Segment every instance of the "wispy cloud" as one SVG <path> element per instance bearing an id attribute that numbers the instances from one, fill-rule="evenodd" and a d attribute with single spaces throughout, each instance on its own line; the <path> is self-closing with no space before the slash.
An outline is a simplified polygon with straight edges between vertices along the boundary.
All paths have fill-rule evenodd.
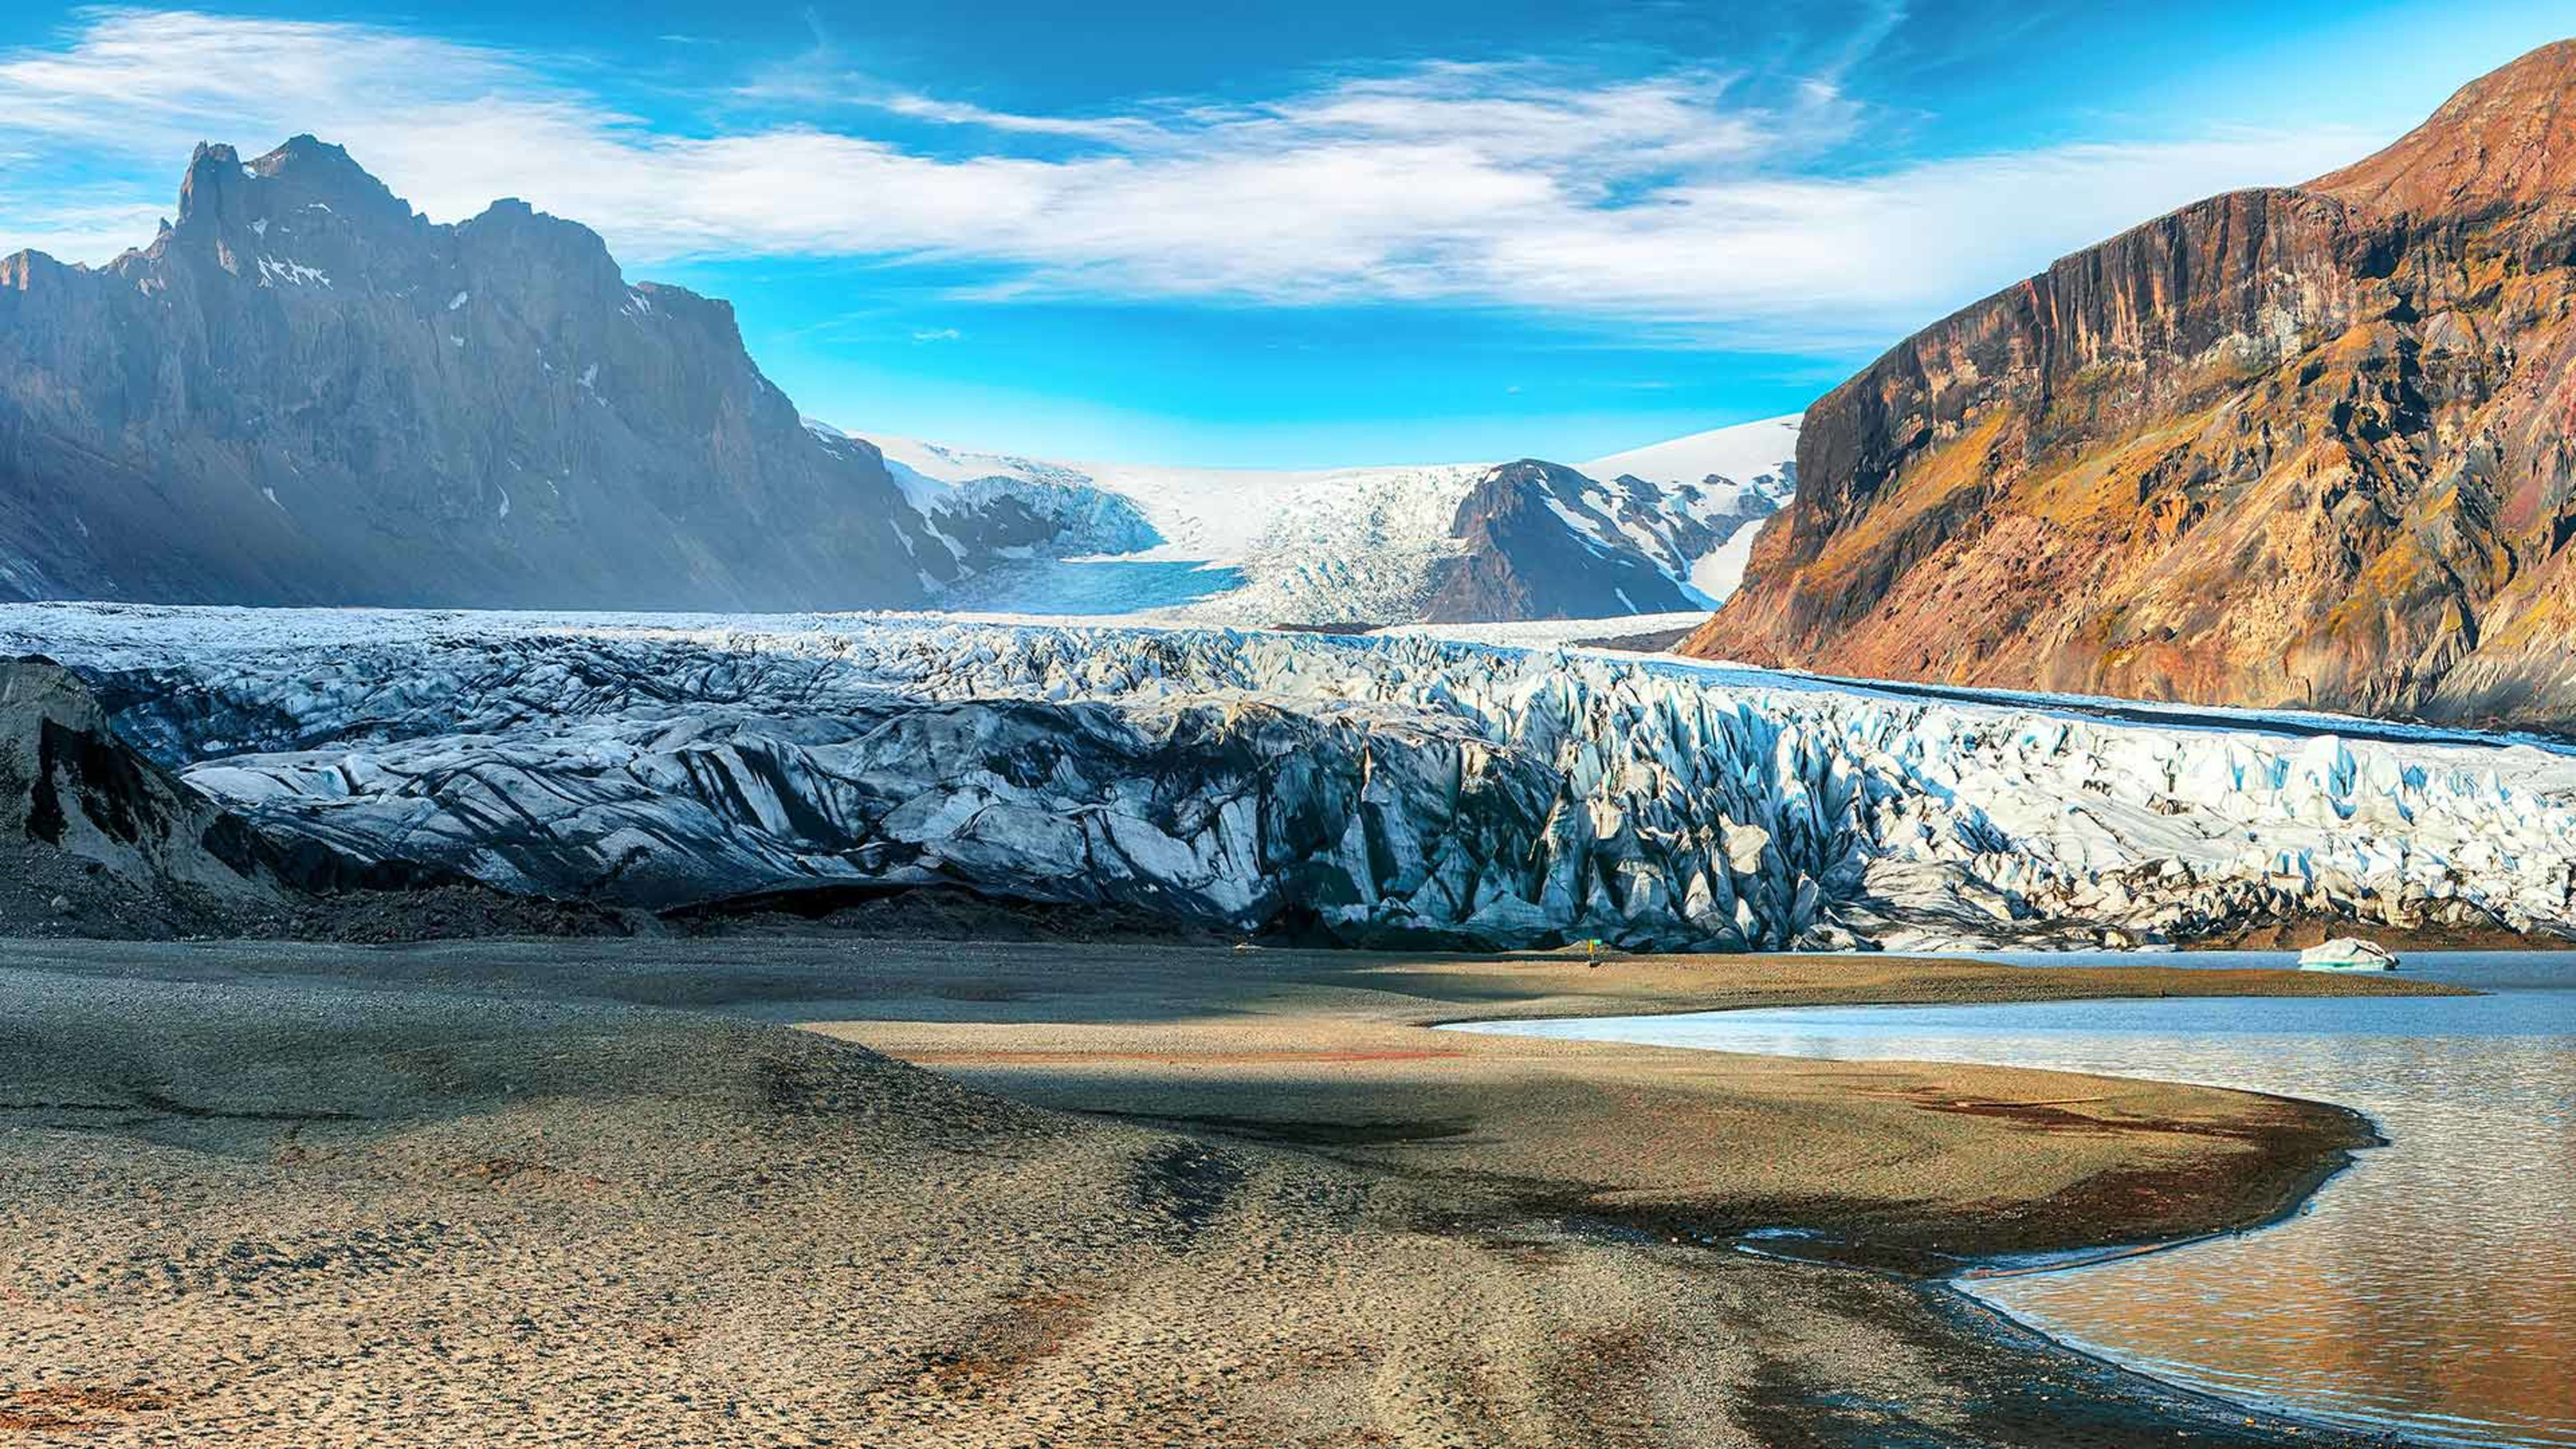
<path id="1" fill-rule="evenodd" d="M 33 166 L 29 159 L 0 153 L 0 237 L 0 253 L 30 247 L 63 258 L 96 260 L 149 242 L 171 207 L 139 198 L 131 188 L 114 184 L 28 185 L 18 182 Z"/>
<path id="2" fill-rule="evenodd" d="M 930 329 L 921 329 L 911 332 L 911 338 L 916 343 L 926 343 L 956 341 L 961 339 L 963 335 L 959 329 L 952 327 Z"/>
<path id="3" fill-rule="evenodd" d="M 1684 330 L 1737 327 L 1780 334 L 1869 333 L 1959 302 L 2150 213 L 2219 189 L 2314 175 L 2366 148 L 2364 138 L 2327 131 L 2221 135 L 1987 155 L 1852 174 L 1816 174 L 1814 156 L 1861 133 L 1866 113 L 1823 75 L 1754 99 L 1734 77 L 1700 71 L 1605 79 L 1540 65 L 1434 65 L 1323 84 L 1264 102 L 1163 102 L 1108 116 L 1027 116 L 905 92 L 859 97 L 817 74 L 771 75 L 769 95 L 831 87 L 838 117 L 888 115 L 960 143 L 909 147 L 862 127 L 795 124 L 683 133 L 630 114 L 537 57 L 377 26 L 114 9 L 88 12 L 58 44 L 0 54 L 0 154 L 24 146 L 166 178 L 199 137 L 232 138 L 253 150 L 300 130 L 338 141 L 435 219 L 457 219 L 506 194 L 595 226 L 631 262 L 702 256 L 865 256 L 974 265 L 984 295 L 1231 299 L 1286 306 L 1355 301 L 1443 301 Z M 42 202 L 19 162 L 0 163 L 0 247 L 31 240 L 82 258 L 145 238 L 168 186 Z"/>
<path id="4" fill-rule="evenodd" d="M 1085 118 L 1023 115 L 898 91 L 865 102 L 892 114 L 948 125 L 971 127 L 1006 133 L 1066 138 L 1128 148 L 1155 148 L 1172 140 L 1169 131 L 1142 117 Z"/>

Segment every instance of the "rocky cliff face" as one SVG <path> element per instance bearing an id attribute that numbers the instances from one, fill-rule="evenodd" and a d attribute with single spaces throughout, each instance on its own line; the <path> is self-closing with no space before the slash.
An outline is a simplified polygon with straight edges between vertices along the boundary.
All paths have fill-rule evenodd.
<path id="1" fill-rule="evenodd" d="M 199 147 L 170 224 L 150 246 L 92 270 L 30 252 L 0 258 L 0 596 L 284 603 L 776 608 L 906 605 L 982 562 L 976 518 L 951 519 L 938 534 L 908 505 L 871 446 L 812 433 L 745 353 L 729 306 L 674 287 L 628 283 L 595 233 L 508 200 L 457 226 L 429 224 L 337 148 L 301 137 L 245 165 L 228 146 Z"/>
<path id="2" fill-rule="evenodd" d="M 2223 195 L 2147 223 L 1925 329 L 1815 404 L 1800 435 L 1797 501 L 1757 542 L 1743 590 L 1684 646 L 1688 652 L 1852 674 L 2264 706 L 2290 704 L 2457 721 L 2576 727 L 2576 658 L 2562 642 L 2576 596 L 2576 214 L 2576 41 L 2547 47 L 2464 89 L 2420 128 L 2378 156 L 2303 186 Z"/>

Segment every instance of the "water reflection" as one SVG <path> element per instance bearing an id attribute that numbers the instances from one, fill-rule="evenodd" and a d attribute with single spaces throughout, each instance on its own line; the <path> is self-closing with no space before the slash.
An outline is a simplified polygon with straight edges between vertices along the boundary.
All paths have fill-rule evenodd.
<path id="1" fill-rule="evenodd" d="M 2424 973 L 2495 990 L 2477 999 L 2165 1000 L 1951 1008 L 1822 1009 L 1535 1024 L 1549 1034 L 1848 1059 L 1909 1058 L 2036 1066 L 2207 1083 L 2335 1101 L 2369 1113 L 2392 1142 L 2328 1185 L 2295 1220 L 2272 1229 L 2084 1267 L 1979 1281 L 1971 1291 L 2055 1335 L 2164 1377 L 2362 1428 L 2390 1429 L 2433 1443 L 2576 1446 L 2576 959 L 2464 952 L 2409 960 Z"/>

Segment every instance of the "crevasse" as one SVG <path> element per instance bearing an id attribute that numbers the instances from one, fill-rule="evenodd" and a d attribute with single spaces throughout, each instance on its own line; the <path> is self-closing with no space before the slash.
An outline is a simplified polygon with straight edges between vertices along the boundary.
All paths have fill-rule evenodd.
<path id="1" fill-rule="evenodd" d="M 31 605 L 0 608 L 0 643 L 51 654 L 105 684 L 121 732 L 261 822 L 370 855 L 430 859 L 514 888 L 656 906 L 807 882 L 962 883 L 1000 896 L 1109 902 L 1230 929 L 1292 924 L 1353 942 L 1540 945 L 1593 936 L 1637 947 L 1731 949 L 2175 940 L 2288 915 L 2566 927 L 2576 842 L 2576 762 L 2548 747 L 2314 717 L 2236 713 L 2115 721 L 2042 697 L 1931 699 L 1748 669 L 1394 637 L 964 622 L 923 615 L 617 616 Z"/>

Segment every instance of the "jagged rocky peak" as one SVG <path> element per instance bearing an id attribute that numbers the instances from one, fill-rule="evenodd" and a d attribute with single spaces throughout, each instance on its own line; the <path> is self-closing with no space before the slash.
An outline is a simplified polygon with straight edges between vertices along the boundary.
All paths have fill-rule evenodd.
<path id="1" fill-rule="evenodd" d="M 2551 45 L 2464 89 L 2422 126 L 2377 155 L 2306 185 L 2235 192 L 2186 207 L 2087 249 L 1912 336 L 1811 407 L 1800 435 L 1796 502 L 1755 544 L 1745 587 L 1685 646 L 1699 654 L 1843 673 L 2261 706 L 2298 705 L 2457 721 L 2576 728 L 2576 664 L 2561 646 L 2576 598 L 2576 461 L 2566 381 L 2576 369 L 2576 45 Z"/>
<path id="2" fill-rule="evenodd" d="M 265 241 L 270 225 L 299 216 L 309 228 L 330 222 L 380 232 L 413 230 L 420 222 L 409 206 L 354 161 L 343 148 L 301 135 L 246 164 L 232 145 L 200 142 L 194 153 L 181 188 L 175 235 L 248 231 Z"/>
<path id="3" fill-rule="evenodd" d="M 227 212 L 226 200 L 246 190 L 237 150 L 229 144 L 200 142 L 194 150 L 180 190 L 179 213 L 182 221 L 200 220 L 221 223 Z"/>
<path id="4" fill-rule="evenodd" d="M 630 284 L 599 234 L 511 198 L 455 225 L 425 219 L 338 146 L 302 135 L 245 164 L 229 145 L 200 144 L 187 168 L 176 225 L 102 269 L 66 267 L 30 253 L 0 264 L 0 598 L 80 597 L 171 602 L 796 609 L 912 606 L 999 556 L 970 507 L 932 526 L 898 488 L 871 444 L 816 436 L 748 356 L 730 306 L 674 287 Z M 1021 538 L 1015 557 L 1048 544 Z"/>
<path id="5" fill-rule="evenodd" d="M 309 134 L 298 134 L 247 165 L 247 169 L 258 176 L 318 192 L 326 192 L 372 204 L 398 206 L 406 216 L 411 212 L 381 181 L 356 163 L 344 147 L 322 141 Z"/>
<path id="6" fill-rule="evenodd" d="M 497 262 L 514 262 L 582 276 L 607 286 L 624 286 L 624 276 L 601 237 L 586 226 L 545 213 L 516 198 L 502 198 L 456 228 L 460 240 L 484 258 Z M 664 287 L 664 291 L 687 296 L 683 289 Z"/>

